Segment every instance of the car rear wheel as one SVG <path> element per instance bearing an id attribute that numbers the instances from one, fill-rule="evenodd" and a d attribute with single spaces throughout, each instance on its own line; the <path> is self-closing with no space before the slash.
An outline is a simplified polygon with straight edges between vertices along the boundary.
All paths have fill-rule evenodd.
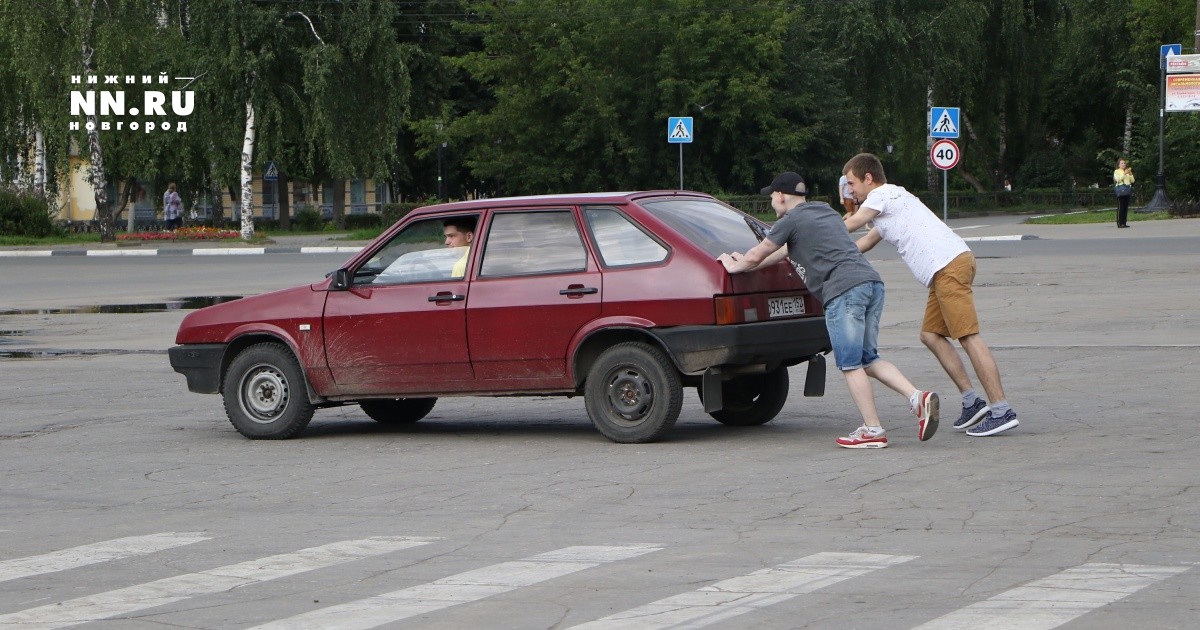
<path id="1" fill-rule="evenodd" d="M 233 359 L 225 376 L 223 391 L 224 406 L 231 424 L 244 436 L 254 439 L 287 439 L 295 436 L 305 429 L 312 417 L 314 408 L 308 399 L 305 382 L 301 369 L 288 349 L 279 343 L 261 343 L 246 348 Z"/>
<path id="2" fill-rule="evenodd" d="M 437 400 L 436 398 L 403 398 L 399 399 L 382 399 L 366 400 L 359 403 L 363 411 L 376 422 L 390 426 L 412 424 L 424 418 L 433 408 Z"/>
<path id="3" fill-rule="evenodd" d="M 585 385 L 585 404 L 592 422 L 601 433 L 612 441 L 620 443 L 643 443 L 657 440 L 672 427 L 678 418 L 682 403 L 682 387 L 680 377 L 670 360 L 658 349 L 642 342 L 626 342 L 614 346 L 603 352 L 589 371 Z"/>
<path id="4" fill-rule="evenodd" d="M 765 424 L 777 416 L 785 404 L 789 390 L 789 376 L 786 368 L 781 367 L 764 374 L 740 376 L 722 383 L 722 397 L 725 408 L 708 414 L 717 421 L 730 426 L 753 426 Z"/>

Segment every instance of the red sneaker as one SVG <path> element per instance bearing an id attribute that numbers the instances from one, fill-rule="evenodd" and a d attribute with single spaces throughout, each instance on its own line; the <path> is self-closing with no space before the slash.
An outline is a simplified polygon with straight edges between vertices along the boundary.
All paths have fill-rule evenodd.
<path id="1" fill-rule="evenodd" d="M 937 430 L 939 419 L 939 399 L 936 393 L 928 391 L 923 391 L 918 393 L 917 406 L 913 411 L 919 420 L 918 431 L 918 438 L 921 442 L 931 438 Z"/>
<path id="2" fill-rule="evenodd" d="M 870 448 L 882 448 L 887 447 L 888 441 L 885 432 L 881 429 L 874 433 L 865 426 L 861 426 L 848 436 L 837 438 L 836 442 L 840 447 L 857 449 Z"/>

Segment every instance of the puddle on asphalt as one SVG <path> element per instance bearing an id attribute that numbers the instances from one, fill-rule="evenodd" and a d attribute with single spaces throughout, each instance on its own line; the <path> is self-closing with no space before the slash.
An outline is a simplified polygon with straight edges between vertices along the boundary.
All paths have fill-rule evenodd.
<path id="1" fill-rule="evenodd" d="M 97 305 L 76 307 L 29 309 L 0 309 L 0 315 L 47 315 L 70 314 L 128 314 L 160 312 L 182 310 L 193 310 L 239 299 L 243 296 L 208 296 L 206 297 L 189 297 L 161 302 L 135 304 Z M 5 331 L 0 331 L 0 335 L 6 335 Z"/>
<path id="2" fill-rule="evenodd" d="M 239 299 L 243 296 L 207 296 L 205 297 L 189 297 L 151 303 L 111 305 L 99 305 L 76 307 L 32 309 L 0 309 L 0 315 L 51 315 L 74 314 L 126 314 L 163 312 L 181 310 L 193 310 Z M 165 350 L 140 351 L 136 350 L 109 350 L 21 349 L 23 350 L 0 351 L 0 359 L 37 359 L 107 355 L 140 354 L 165 354 Z M 0 344 L 11 344 L 15 341 L 9 338 L 30 334 L 29 330 L 0 330 Z"/>
<path id="3" fill-rule="evenodd" d="M 77 350 L 55 349 L 39 349 L 35 350 L 0 351 L 0 359 L 38 359 L 111 355 L 150 354 L 166 354 L 167 350 Z"/>

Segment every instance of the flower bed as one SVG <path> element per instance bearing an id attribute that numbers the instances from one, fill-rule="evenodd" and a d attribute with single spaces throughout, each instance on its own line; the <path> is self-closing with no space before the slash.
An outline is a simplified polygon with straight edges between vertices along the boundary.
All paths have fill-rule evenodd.
<path id="1" fill-rule="evenodd" d="M 136 232 L 117 234 L 117 241 L 152 241 L 201 240 L 235 240 L 240 238 L 240 232 L 233 230 L 227 230 L 208 227 L 183 227 L 173 231 Z"/>

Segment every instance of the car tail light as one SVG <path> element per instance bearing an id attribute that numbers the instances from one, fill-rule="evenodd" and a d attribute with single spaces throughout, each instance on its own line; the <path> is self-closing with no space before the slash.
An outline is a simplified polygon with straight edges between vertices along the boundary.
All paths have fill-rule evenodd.
<path id="1" fill-rule="evenodd" d="M 751 296 L 720 296 L 715 298 L 716 324 L 726 324 L 741 323 L 758 320 L 758 310 Z"/>

